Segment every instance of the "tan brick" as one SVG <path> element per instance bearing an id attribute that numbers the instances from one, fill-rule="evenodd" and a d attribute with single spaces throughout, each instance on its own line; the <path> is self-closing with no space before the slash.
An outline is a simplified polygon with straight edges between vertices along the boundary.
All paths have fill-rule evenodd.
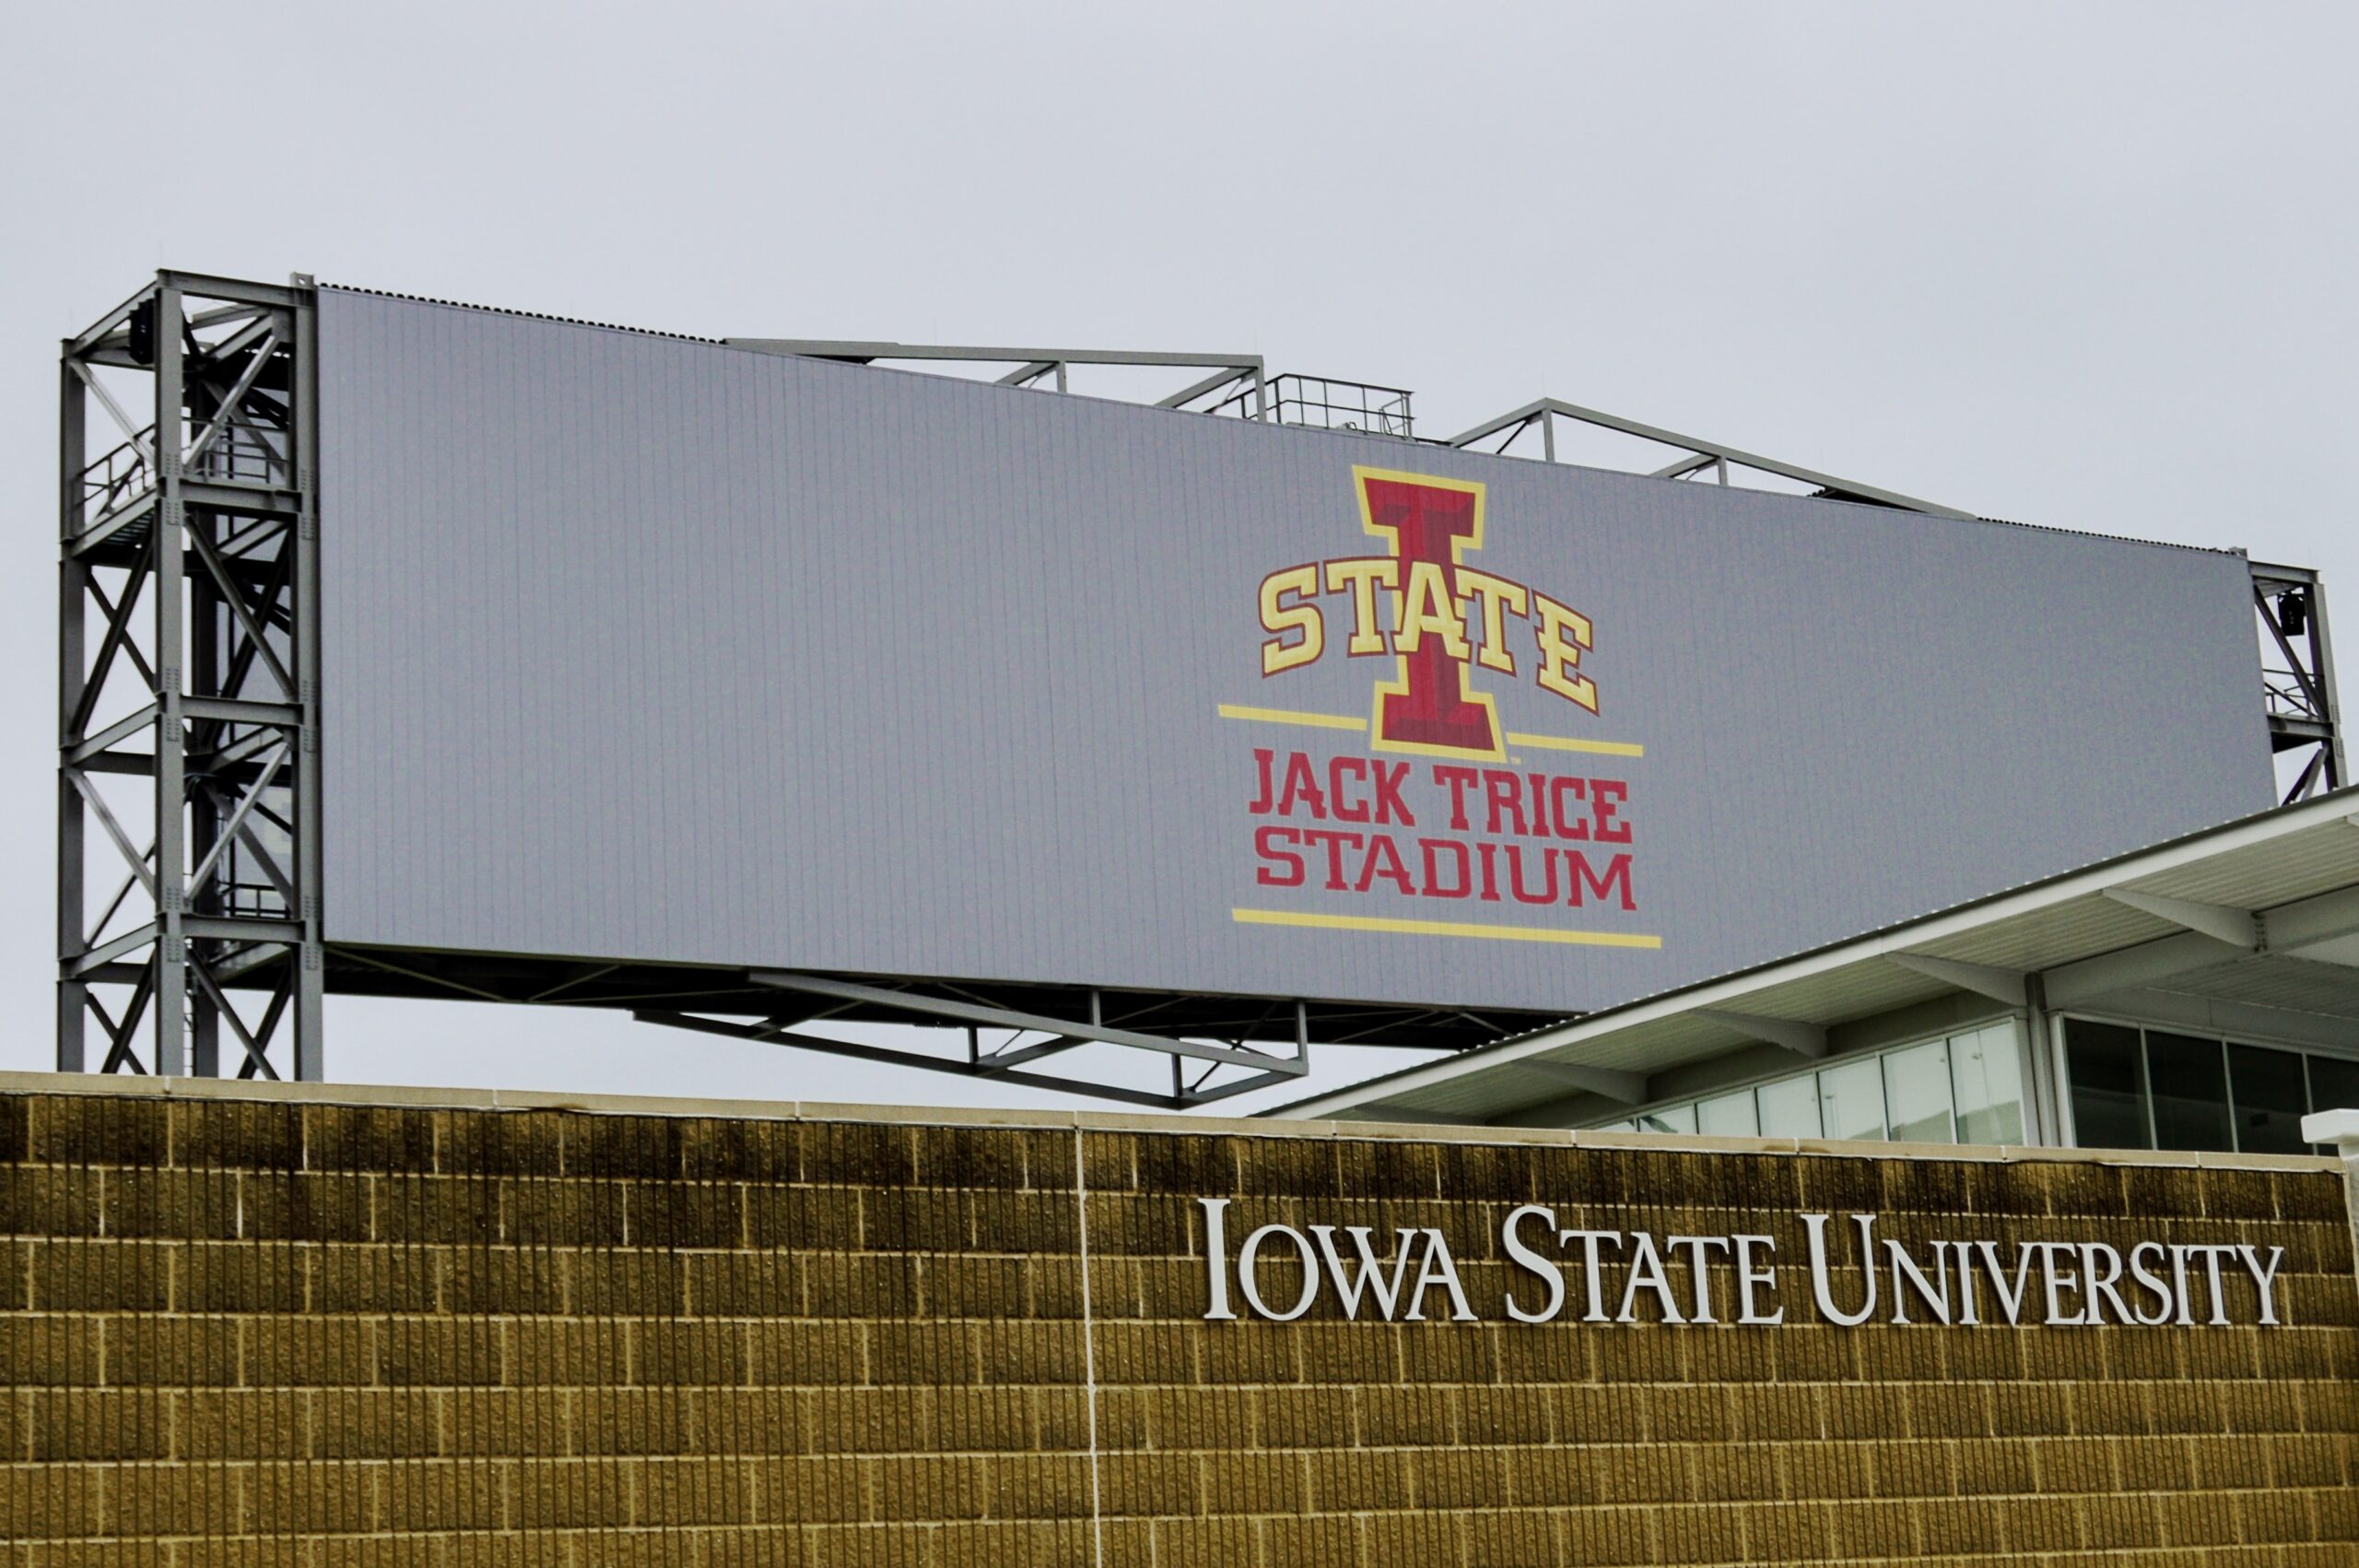
<path id="1" fill-rule="evenodd" d="M 1251 1562 L 1275 1564 L 1350 1563 L 1357 1561 L 1360 1523 L 1349 1517 L 1316 1516 L 1269 1516 L 1256 1520 L 1256 1555 Z M 1527 1558 L 1523 1562 L 1536 1562 L 1543 1559 Z"/>
<path id="2" fill-rule="evenodd" d="M 565 1117 L 546 1111 L 504 1112 L 459 1110 L 430 1112 L 435 1128 L 436 1169 L 446 1174 L 471 1176 L 557 1176 L 561 1169 L 560 1152 Z"/>
<path id="3" fill-rule="evenodd" d="M 733 1386 L 745 1384 L 748 1371 L 746 1334 L 736 1323 L 685 1319 L 653 1319 L 632 1324 L 634 1377 L 639 1382 L 651 1385 Z"/>
<path id="4" fill-rule="evenodd" d="M 311 1105 L 301 1107 L 305 1168 L 319 1171 L 387 1172 L 434 1168 L 434 1114 L 427 1111 L 397 1106 Z"/>
<path id="5" fill-rule="evenodd" d="M 803 1129 L 803 1180 L 816 1186 L 900 1189 L 915 1180 L 915 1136 L 911 1129 L 875 1124 L 813 1123 Z"/>
<path id="6" fill-rule="evenodd" d="M 103 1206 L 105 1234 L 121 1238 L 168 1240 L 234 1240 L 239 1237 L 238 1175 L 231 1171 L 127 1168 L 105 1173 Z"/>
<path id="7" fill-rule="evenodd" d="M 628 1245 L 626 1186 L 616 1182 L 583 1179 L 559 1180 L 501 1178 L 494 1186 L 503 1229 L 499 1237 L 476 1236 L 476 1240 L 505 1239 L 524 1246 L 619 1247 Z"/>
<path id="8" fill-rule="evenodd" d="M 1014 1326 L 998 1323 L 971 1326 L 966 1323 L 917 1320 L 865 1325 L 867 1380 L 879 1384 L 910 1384 L 934 1387 L 964 1385 L 978 1381 L 985 1368 L 974 1344 L 979 1334 L 993 1346 L 990 1365 L 995 1382 L 1074 1381 L 1069 1363 L 1062 1367 L 1067 1375 L 1045 1378 L 1028 1352 L 1010 1357 L 1006 1352 Z M 1066 1363 L 1080 1352 L 1078 1326 L 1061 1336 L 1073 1343 Z M 1027 1325 L 1028 1340 L 1058 1338 L 1053 1332 L 1044 1335 L 1038 1326 Z"/>
<path id="9" fill-rule="evenodd" d="M 731 1120 L 698 1118 L 686 1121 L 681 1128 L 682 1173 L 690 1180 L 719 1180 L 769 1184 L 794 1182 L 801 1178 L 801 1125 L 782 1120 Z"/>
<path id="10" fill-rule="evenodd" d="M 445 1429 L 457 1433 L 467 1423 L 458 1421 L 445 1422 L 440 1397 L 423 1390 L 366 1389 L 320 1389 L 302 1397 L 307 1407 L 305 1438 L 309 1456 L 320 1459 L 381 1459 L 430 1457 L 445 1452 Z"/>
<path id="11" fill-rule="evenodd" d="M 176 1249 L 174 1305 L 182 1312 L 297 1314 L 307 1310 L 311 1250 L 292 1246 L 227 1244 L 197 1244 Z"/>
<path id="12" fill-rule="evenodd" d="M 756 1461 L 749 1466 L 754 1517 L 766 1522 L 802 1525 L 848 1522 L 871 1516 L 867 1482 L 872 1468 L 850 1458 L 822 1457 Z"/>
<path id="13" fill-rule="evenodd" d="M 502 1381 L 502 1339 L 499 1325 L 489 1319 L 435 1316 L 389 1316 L 379 1327 L 377 1340 L 378 1379 L 393 1387 L 424 1387 L 494 1385 Z"/>
<path id="14" fill-rule="evenodd" d="M 111 1387 L 229 1387 L 239 1382 L 239 1320 L 228 1317 L 121 1316 L 103 1318 L 106 1344 L 105 1380 Z"/>
<path id="15" fill-rule="evenodd" d="M 307 1457 L 305 1423 L 308 1403 L 307 1395 L 281 1391 L 202 1390 L 177 1397 L 174 1404 L 175 1457 L 198 1461 L 287 1460 Z"/>
<path id="16" fill-rule="evenodd" d="M 699 1316 L 774 1318 L 801 1312 L 804 1290 L 801 1261 L 791 1255 L 765 1252 L 716 1252 L 693 1254 L 682 1259 L 684 1294 L 681 1311 Z"/>
<path id="17" fill-rule="evenodd" d="M 751 1457 L 790 1455 L 800 1447 L 795 1398 L 786 1390 L 757 1389 L 701 1389 L 695 1396 L 699 1446 L 706 1452 Z M 595 1427 L 584 1428 L 583 1441 L 590 1441 Z M 945 1445 L 964 1447 L 971 1445 L 955 1444 Z"/>
<path id="18" fill-rule="evenodd" d="M 521 1463 L 514 1471 L 512 1512 L 509 1527 L 530 1529 L 569 1528 L 611 1529 L 630 1525 L 635 1519 L 643 1476 L 631 1461 L 612 1459 L 550 1459 Z"/>
<path id="19" fill-rule="evenodd" d="M 500 1325 L 506 1340 L 505 1378 L 513 1387 L 575 1387 L 624 1384 L 628 1381 L 630 1323 L 610 1319 L 543 1319 L 522 1318 Z"/>
<path id="20" fill-rule="evenodd" d="M 423 1249 L 412 1246 L 328 1246 L 299 1250 L 309 1268 L 309 1309 L 325 1315 L 431 1312 L 438 1307 L 437 1270 L 441 1258 L 451 1256 L 476 1256 L 473 1249 Z"/>
<path id="21" fill-rule="evenodd" d="M 431 1311 L 439 1302 L 442 1310 L 460 1315 L 538 1316 L 563 1314 L 569 1307 L 569 1267 L 576 1260 L 546 1249 L 497 1246 L 439 1249 L 426 1256 L 405 1249 L 396 1255 L 396 1262 L 426 1276 L 422 1293 L 413 1286 L 403 1293 L 403 1305 L 384 1308 L 395 1311 Z"/>
<path id="22" fill-rule="evenodd" d="M 1076 1387 L 1039 1387 L 1027 1389 L 955 1388 L 933 1391 L 933 1418 L 936 1445 L 945 1451 L 995 1450 L 1026 1447 L 1038 1451 L 1084 1452 L 1090 1446 L 1093 1415 L 1086 1390 Z M 1094 1419 L 1100 1441 L 1110 1445 L 1123 1427 L 1119 1418 L 1100 1414 Z"/>
<path id="23" fill-rule="evenodd" d="M 503 1239 L 499 1187 L 488 1180 L 416 1176 L 405 1173 L 376 1181 L 372 1188 L 373 1235 L 377 1241 L 410 1246 L 487 1246 Z"/>
<path id="24" fill-rule="evenodd" d="M 1655 1524 L 1647 1510 L 1614 1507 L 1584 1508 L 1566 1518 L 1566 1538 L 1570 1547 L 1570 1560 L 1585 1564 L 1614 1565 L 1663 1562 L 1655 1550 Z M 1823 1548 L 1825 1537 L 1823 1531 L 1813 1540 L 1813 1549 Z"/>
<path id="25" fill-rule="evenodd" d="M 806 1453 L 884 1454 L 923 1451 L 933 1445 L 935 1399 L 932 1390 L 891 1388 L 849 1388 L 802 1392 L 796 1396 L 796 1422 Z"/>
<path id="26" fill-rule="evenodd" d="M 100 1470 L 82 1466 L 51 1465 L 33 1468 L 0 1489 L 0 1539 L 30 1542 L 91 1536 L 99 1528 L 103 1504 Z"/>
<path id="27" fill-rule="evenodd" d="M 286 1316 L 216 1320 L 228 1329 L 243 1329 L 243 1384 L 254 1387 L 327 1387 L 373 1384 L 377 1379 L 377 1324 L 367 1319 Z"/>
<path id="28" fill-rule="evenodd" d="M 499 1472 L 487 1467 L 443 1460 L 402 1460 L 386 1465 L 379 1480 L 383 1500 L 381 1527 L 391 1530 L 437 1532 L 500 1529 L 508 1525 Z"/>
<path id="29" fill-rule="evenodd" d="M 184 1261 L 187 1248 L 153 1243 L 102 1240 L 43 1240 L 30 1246 L 30 1294 L 32 1310 L 42 1312 L 161 1312 L 170 1307 L 175 1263 Z M 21 1271 L 16 1282 L 22 1286 Z"/>
<path id="30" fill-rule="evenodd" d="M 129 1390 L 69 1389 L 30 1392 L 29 1457 L 38 1464 L 52 1465 L 61 1462 L 162 1460 L 171 1457 L 172 1413 L 170 1395 L 149 1389 Z M 12 1396 L 5 1401 L 13 1413 L 18 1407 L 18 1400 Z M 20 1448 L 11 1451 L 11 1460 L 28 1457 Z"/>
<path id="31" fill-rule="evenodd" d="M 50 1169 L 27 1165 L 0 1167 L 0 1234 L 45 1239 L 91 1237 L 108 1233 L 103 1225 L 105 1186 L 111 1173 L 82 1167 Z"/>
<path id="32" fill-rule="evenodd" d="M 36 1164 L 61 1165 L 156 1166 L 167 1163 L 170 1148 L 169 1107 L 163 1100 L 132 1096 L 60 1094 L 33 1097 L 29 1104 L 29 1151 L 21 1156 Z"/>
<path id="33" fill-rule="evenodd" d="M 734 1185 L 634 1182 L 621 1185 L 628 1245 L 639 1247 L 675 1248 L 727 1248 L 745 1244 L 746 1231 L 743 1189 Z"/>

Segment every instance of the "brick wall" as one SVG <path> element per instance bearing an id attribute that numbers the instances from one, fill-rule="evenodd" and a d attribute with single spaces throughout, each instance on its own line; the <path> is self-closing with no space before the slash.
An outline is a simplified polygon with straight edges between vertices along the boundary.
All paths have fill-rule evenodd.
<path id="1" fill-rule="evenodd" d="M 121 1562 L 140 1568 L 836 1563 L 1783 1562 L 1904 1560 L 2291 1564 L 2359 1562 L 2359 1305 L 2341 1185 L 2326 1161 L 2211 1165 L 1681 1149 L 1560 1134 L 1438 1140 L 1295 1126 L 1049 1116 L 957 1125 L 947 1112 L 690 1114 L 696 1107 L 494 1108 L 490 1096 L 200 1084 L 99 1093 L 22 1075 L 0 1083 L 0 1568 Z M 1877 1211 L 1889 1235 L 2246 1242 L 2286 1247 L 2278 1328 L 2068 1328 L 1597 1325 L 1342 1321 L 1329 1296 L 1299 1322 L 1208 1322 L 1199 1196 L 1230 1198 L 1229 1243 L 1262 1222 L 1434 1225 L 1448 1236 L 1470 1299 L 1495 1305 L 1509 1282 L 1496 1240 L 1504 1211 L 1537 1199 L 1574 1224 L 1696 1234 L 1777 1233 L 1785 1300 L 1805 1304 L 1797 1212 Z"/>

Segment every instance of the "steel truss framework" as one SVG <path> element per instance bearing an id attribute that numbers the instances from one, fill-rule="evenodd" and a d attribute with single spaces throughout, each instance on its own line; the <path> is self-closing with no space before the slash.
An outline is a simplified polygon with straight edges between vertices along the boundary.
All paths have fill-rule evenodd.
<path id="1" fill-rule="evenodd" d="M 2256 609 L 2262 633 L 2263 683 L 2271 747 L 2275 755 L 2307 750 L 2309 754 L 2292 779 L 2283 800 L 2286 804 L 2342 786 L 2347 780 L 2325 598 L 2318 574 L 2311 569 L 2254 563 L 2250 568 Z"/>
<path id="2" fill-rule="evenodd" d="M 61 373 L 61 552 L 57 1062 L 60 1070 L 323 1077 L 323 992 L 611 1009 L 670 1027 L 1158 1106 L 1199 1106 L 1306 1075 L 1312 1041 L 1466 1049 L 1558 1020 L 1509 1012 L 1104 990 L 1082 987 L 738 970 L 325 943 L 320 846 L 316 291 L 302 275 L 283 287 L 168 272 L 65 346 Z M 1006 385 L 1068 393 L 1074 366 L 1199 373 L 1153 404 L 1231 417 L 1391 435 L 1410 443 L 1506 452 L 1536 429 L 1543 461 L 1557 461 L 1557 427 L 1567 421 L 1654 442 L 1680 454 L 1654 476 L 1731 484 L 1732 472 L 1767 474 L 1836 498 L 1963 519 L 1973 514 L 1545 397 L 1442 441 L 1415 438 L 1406 390 L 1267 372 L 1261 356 L 743 338 L 731 346 L 849 363 L 977 369 Z M 2341 785 L 2344 772 L 2322 590 L 2314 571 L 2253 567 L 2272 749 L 2312 748 L 2288 800 Z M 1162 1054 L 1170 1064 L 1168 1090 L 1041 1071 L 1050 1060 L 1097 1045 Z M 93 1020 L 103 1049 L 93 1062 L 85 1045 Z"/>
<path id="3" fill-rule="evenodd" d="M 226 1030 L 239 1077 L 320 1077 L 323 973 L 320 927 L 315 345 L 311 291 L 167 272 L 64 347 L 61 375 L 60 612 L 57 1066 L 84 1070 L 88 1023 L 99 1024 L 101 1071 L 219 1074 Z"/>

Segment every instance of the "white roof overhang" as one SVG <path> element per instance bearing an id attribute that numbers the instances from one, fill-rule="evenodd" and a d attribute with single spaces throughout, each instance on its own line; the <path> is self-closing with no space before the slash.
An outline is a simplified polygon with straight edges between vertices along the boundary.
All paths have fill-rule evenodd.
<path id="1" fill-rule="evenodd" d="M 1299 1101 L 1265 1114 L 1287 1117 L 1461 1122 L 1493 1122 L 1585 1090 L 1637 1104 L 1650 1074 L 1770 1044 L 1806 1057 L 1825 1054 L 1829 1028 L 1962 994 L 2020 1009 L 2036 990 L 2048 1009 L 2104 1008 L 2108 1000 L 2161 990 L 2218 1003 L 2273 1009 L 2359 1028 L 2359 790 L 2350 789 L 2257 815 L 1811 952 L 1535 1031 L 1489 1047 Z"/>

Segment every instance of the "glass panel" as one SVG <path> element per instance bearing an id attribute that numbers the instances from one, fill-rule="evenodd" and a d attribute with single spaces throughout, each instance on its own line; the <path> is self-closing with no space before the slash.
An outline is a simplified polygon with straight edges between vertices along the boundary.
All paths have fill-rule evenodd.
<path id="1" fill-rule="evenodd" d="M 2311 1108 L 2317 1111 L 2349 1108 L 2359 1109 L 2359 1061 L 2315 1055 L 2307 1059 Z M 2319 1146 L 2313 1152 L 2332 1154 L 2332 1148 Z"/>
<path id="2" fill-rule="evenodd" d="M 1706 1134 L 1733 1136 L 1755 1136 L 1760 1131 L 1753 1091 L 1746 1090 L 1702 1101 L 1696 1108 L 1698 1130 Z"/>
<path id="3" fill-rule="evenodd" d="M 1756 1091 L 1762 1135 L 1774 1137 L 1819 1138 L 1822 1132 L 1815 1075 L 1806 1075 L 1763 1086 Z"/>
<path id="4" fill-rule="evenodd" d="M 1978 1144 L 2020 1144 L 2025 1141 L 2021 1100 L 2021 1057 L 2017 1026 L 2011 1022 L 1991 1025 L 1969 1035 L 1954 1037 L 1950 1043 L 1959 1141 Z"/>
<path id="5" fill-rule="evenodd" d="M 1825 1135 L 1828 1138 L 1879 1141 L 1885 1138 L 1883 1075 L 1880 1063 L 1872 1058 L 1823 1070 L 1817 1077 Z"/>
<path id="6" fill-rule="evenodd" d="M 1894 1141 L 1946 1144 L 1956 1141 L 1952 1119 L 1951 1082 L 1946 1042 L 1938 1040 L 1888 1053 L 1883 1059 L 1885 1100 Z"/>
<path id="7" fill-rule="evenodd" d="M 2227 1098 L 2224 1063 L 2220 1041 L 2149 1030 L 2146 1036 L 2148 1074 L 2154 1111 L 2156 1147 L 2165 1150 L 2227 1152 L 2234 1148 Z"/>
<path id="8" fill-rule="evenodd" d="M 2307 1152 L 2299 1131 L 2306 1101 L 2302 1058 L 2289 1051 L 2231 1045 L 2228 1051 L 2237 1148 L 2240 1152 L 2271 1153 L 2302 1153 Z"/>
<path id="9" fill-rule="evenodd" d="M 2310 1108 L 2317 1111 L 2334 1109 L 2359 1109 L 2359 1061 L 2338 1058 L 2313 1055 L 2308 1061 L 2310 1082 Z"/>
<path id="10" fill-rule="evenodd" d="M 1696 1129 L 1695 1106 L 1689 1105 L 1664 1108 L 1641 1115 L 1636 1118 L 1638 1131 L 1660 1132 L 1694 1133 Z"/>
<path id="11" fill-rule="evenodd" d="M 2072 1019 L 2065 1024 L 2066 1054 L 2076 1142 L 2079 1147 L 2142 1149 L 2154 1147 L 2146 1115 L 2142 1055 L 2137 1029 Z"/>
<path id="12" fill-rule="evenodd" d="M 1630 1132 L 1637 1130 L 1636 1123 L 1627 1119 L 1598 1125 L 1589 1129 L 1595 1130 L 1624 1132 Z"/>

